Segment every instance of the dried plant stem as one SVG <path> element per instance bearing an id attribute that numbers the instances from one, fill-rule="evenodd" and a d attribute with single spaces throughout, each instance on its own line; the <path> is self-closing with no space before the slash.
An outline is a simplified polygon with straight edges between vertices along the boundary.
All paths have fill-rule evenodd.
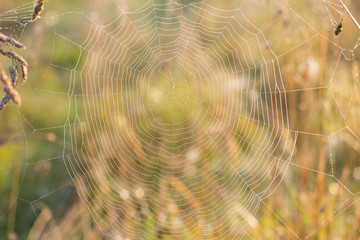
<path id="1" fill-rule="evenodd" d="M 44 7 L 43 8 L 44 2 L 46 0 L 37 0 L 36 4 L 33 11 L 31 20 L 34 21 L 38 18 Z"/>
<path id="2" fill-rule="evenodd" d="M 8 43 L 20 49 L 25 49 L 25 46 L 21 43 L 10 37 L 9 37 L 2 33 L 0 33 L 0 42 L 4 43 Z"/>
<path id="3" fill-rule="evenodd" d="M 18 78 L 18 74 L 17 70 L 13 64 L 14 63 L 11 63 L 9 69 L 9 70 L 11 81 L 12 86 L 16 87 L 17 86 Z"/>
<path id="4" fill-rule="evenodd" d="M 347 13 L 348 13 L 349 17 L 350 17 L 357 27 L 359 30 L 360 28 L 360 26 L 356 19 L 355 19 L 349 10 L 343 2 L 342 0 L 339 0 L 342 5 Z"/>
<path id="5" fill-rule="evenodd" d="M 0 48 L 0 53 L 5 56 L 11 59 L 13 59 L 19 62 L 21 66 L 22 70 L 23 82 L 26 82 L 28 73 L 27 68 L 28 64 L 23 57 L 16 53 L 11 51 L 6 51 Z"/>
<path id="6" fill-rule="evenodd" d="M 20 64 L 24 66 L 28 66 L 28 64 L 24 59 L 23 57 L 16 53 L 12 51 L 6 51 L 0 48 L 0 53 L 5 56 L 11 59 L 17 60 Z"/>
<path id="7" fill-rule="evenodd" d="M 22 65 L 21 64 L 22 74 L 23 83 L 27 81 L 28 74 L 27 67 L 28 66 Z"/>
<path id="8" fill-rule="evenodd" d="M 40 237 L 43 231 L 46 226 L 51 220 L 53 216 L 51 210 L 46 206 L 44 206 L 41 211 L 39 215 L 31 228 L 27 239 L 30 240 L 42 239 Z"/>
<path id="9" fill-rule="evenodd" d="M 10 100 L 13 100 L 19 107 L 21 104 L 21 99 L 19 93 L 15 90 L 15 86 L 13 86 L 11 81 L 10 81 L 2 67 L 0 65 L 0 79 L 3 83 L 4 84 L 4 88 L 5 96 L 1 99 L 0 104 L 0 110 L 1 110 L 8 104 Z"/>
<path id="10" fill-rule="evenodd" d="M 11 98 L 9 95 L 5 94 L 1 100 L 0 103 L 0 110 L 1 110 L 10 102 Z"/>
<path id="11" fill-rule="evenodd" d="M 354 233 L 351 239 L 351 240 L 355 240 L 356 238 L 359 234 L 360 230 L 360 224 L 359 224 Z"/>

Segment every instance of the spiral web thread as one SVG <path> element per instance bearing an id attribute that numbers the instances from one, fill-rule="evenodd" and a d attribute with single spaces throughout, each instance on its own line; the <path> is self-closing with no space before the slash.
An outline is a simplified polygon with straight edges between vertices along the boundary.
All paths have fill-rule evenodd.
<path id="1" fill-rule="evenodd" d="M 36 215 L 35 205 L 70 185 L 74 185 L 81 200 L 105 235 L 119 239 L 151 239 L 155 236 L 166 235 L 181 239 L 185 237 L 231 239 L 251 238 L 251 229 L 259 228 L 258 211 L 269 209 L 280 224 L 287 228 L 291 237 L 302 239 L 289 223 L 265 202 L 276 195 L 289 172 L 304 171 L 329 181 L 328 193 L 336 196 L 340 188 L 346 193 L 337 209 L 320 221 L 306 237 L 310 237 L 357 203 L 357 190 L 346 186 L 337 171 L 336 152 L 342 139 L 351 139 L 354 148 L 360 144 L 359 133 L 355 125 L 354 115 L 359 85 L 356 62 L 356 53 L 359 43 L 359 32 L 355 27 L 353 41 L 348 48 L 322 30 L 332 31 L 343 16 L 350 30 L 352 24 L 339 1 L 323 1 L 316 10 L 321 20 L 314 21 L 314 12 L 301 12 L 295 1 L 258 2 L 237 1 L 229 2 L 228 9 L 223 9 L 214 1 L 106 1 L 89 3 L 78 11 L 47 14 L 38 21 L 48 25 L 48 35 L 52 36 L 52 54 L 42 79 L 33 93 L 61 97 L 68 114 L 66 119 L 54 119 L 55 124 L 36 126 L 20 112 L 19 116 L 25 129 L 26 153 L 26 164 L 17 200 L 30 205 Z M 327 119 L 328 116 L 313 114 L 325 122 L 336 122 L 333 127 L 313 128 L 306 117 L 301 129 L 292 128 L 298 120 L 290 115 L 291 108 L 304 108 L 304 104 L 292 100 L 293 93 L 312 91 L 319 98 L 330 96 L 331 101 L 324 101 L 323 108 L 334 109 L 339 112 L 339 119 Z M 34 196 L 23 196 L 22 192 L 34 167 L 49 162 L 56 162 L 64 167 L 59 171 L 68 171 L 69 179 L 59 179 L 59 187 Z M 317 164 L 307 165 L 295 157 L 297 142 L 302 137 L 325 145 L 329 161 L 321 169 Z M 322 64 L 331 69 L 327 82 L 319 83 L 299 82 L 295 85 L 289 82 L 294 81 L 281 66 L 290 54 L 298 54 L 304 57 L 296 69 L 311 78 L 318 78 Z M 63 144 L 60 152 L 48 153 L 46 157 L 31 158 L 32 146 L 53 131 L 63 132 Z M 33 3 L 0 14 L 0 22 L 6 21 L 15 22 L 15 30 L 27 26 Z M 352 94 L 347 98 L 339 94 L 341 67 L 352 65 L 353 73 Z M 68 89 L 62 92 L 41 86 L 42 81 L 52 81 L 46 77 L 50 68 L 66 78 L 62 82 Z M 324 40 L 338 57 L 336 62 L 321 62 L 321 56 L 311 43 Z M 62 55 L 77 53 L 77 61 L 66 63 L 59 60 Z M 311 48 L 317 59 L 303 55 L 304 46 Z M 63 20 L 72 23 L 67 29 L 59 27 Z M 263 11 L 270 14 L 258 15 Z"/>

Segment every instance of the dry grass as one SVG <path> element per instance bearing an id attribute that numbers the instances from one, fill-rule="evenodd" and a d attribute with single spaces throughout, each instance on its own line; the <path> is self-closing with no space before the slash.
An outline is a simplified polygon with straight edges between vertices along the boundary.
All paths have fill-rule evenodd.
<path id="1" fill-rule="evenodd" d="M 25 49 L 25 46 L 19 42 L 12 38 L 5 35 L 1 33 L 0 34 L 0 42 L 5 43 L 9 43 L 17 48 L 21 49 Z"/>
<path id="2" fill-rule="evenodd" d="M 230 118 L 224 112 L 221 105 L 209 104 L 209 111 L 214 114 L 199 123 L 192 119 L 183 127 L 192 131 L 185 139 L 204 144 L 183 147 L 188 155 L 176 155 L 165 143 L 181 141 L 175 137 L 170 137 L 155 131 L 146 125 L 149 122 L 129 123 L 128 115 L 138 119 L 144 119 L 136 107 L 137 102 L 131 101 L 133 112 L 122 110 L 106 114 L 105 106 L 113 106 L 114 102 L 121 102 L 125 106 L 131 105 L 126 97 L 112 99 L 110 95 L 88 102 L 88 112 L 98 110 L 103 119 L 85 123 L 81 131 L 74 127 L 75 134 L 84 137 L 79 155 L 68 157 L 65 162 L 72 164 L 75 183 L 83 201 L 75 201 L 63 218 L 56 218 L 47 206 L 39 206 L 42 210 L 34 224 L 29 237 L 35 239 L 105 239 L 117 236 L 125 236 L 132 239 L 138 237 L 135 233 L 142 226 L 148 228 L 143 236 L 153 235 L 153 239 L 199 239 L 206 229 L 208 239 L 219 239 L 226 235 L 231 239 L 238 239 L 242 224 L 237 224 L 238 218 L 251 225 L 253 232 L 249 231 L 253 239 L 293 239 L 292 230 L 302 239 L 308 236 L 312 239 L 351 239 L 355 239 L 357 232 L 356 228 L 360 221 L 357 204 L 352 205 L 345 199 L 346 193 L 330 178 L 317 172 L 329 172 L 331 155 L 341 153 L 339 148 L 333 148 L 329 154 L 328 139 L 304 134 L 297 139 L 293 163 L 277 191 L 263 202 L 268 208 L 263 207 L 255 217 L 243 205 L 231 200 L 239 198 L 236 192 L 218 185 L 211 167 L 226 162 L 236 164 L 239 160 L 238 156 L 245 155 L 241 146 L 250 138 L 261 139 L 253 132 L 233 134 L 227 129 L 232 129 L 232 122 L 239 122 L 239 127 L 250 125 L 257 129 L 266 130 L 252 121 Z M 335 68 L 330 60 L 336 59 L 338 47 L 329 46 L 329 41 L 320 38 L 313 40 L 313 45 L 305 46 L 302 51 L 307 53 L 306 58 L 301 54 L 302 50 L 294 50 L 280 59 L 282 75 L 287 84 L 286 89 L 303 89 L 326 85 Z M 286 92 L 292 129 L 314 132 L 329 128 L 333 129 L 336 122 L 337 109 L 333 108 L 328 116 L 324 116 L 324 110 L 318 110 L 317 106 L 326 106 L 332 98 L 326 95 L 326 91 L 308 90 Z M 356 157 L 355 151 L 347 156 L 337 157 L 335 169 L 337 180 L 348 187 L 357 184 L 351 175 Z M 149 119 L 150 124 L 154 125 L 161 120 L 172 123 L 173 119 L 165 113 L 177 104 L 174 102 L 161 101 L 161 105 L 144 91 L 139 93 L 150 106 L 147 113 L 157 112 L 160 119 Z M 333 28 L 318 30 L 325 36 L 336 37 L 334 41 L 341 42 L 349 38 L 349 19 L 344 18 L 345 28 L 342 28 L 342 20 L 334 23 Z M 355 86 L 359 84 L 359 69 L 357 61 L 353 61 L 353 67 L 341 62 L 338 66 L 339 71 L 349 72 L 341 78 L 343 87 L 349 86 L 355 93 L 358 88 L 350 85 L 351 72 Z M 266 32 L 268 38 L 276 44 L 277 35 L 281 41 L 287 37 L 283 27 L 292 24 L 291 14 L 285 14 L 282 30 L 275 33 Z M 17 53 L 2 50 L 2 54 L 21 64 L 24 80 L 27 74 L 27 67 Z M 217 199 L 207 199 L 185 177 L 190 174 L 199 178 L 196 183 Z M 7 80 L 5 86 L 17 86 L 17 67 L 11 63 L 9 71 L 11 81 Z M 313 59 L 321 65 L 319 76 L 312 77 L 309 61 L 303 58 Z M 38 0 L 33 13 L 33 20 L 37 19 L 43 9 L 44 1 Z M 302 25 L 296 22 L 293 33 L 301 32 L 305 35 L 312 32 L 311 29 L 301 29 Z M 349 112 L 348 119 L 356 118 L 357 104 L 349 104 Z M 206 122 L 219 121 L 223 122 L 225 127 L 215 126 L 205 128 Z M 224 206 L 230 206 L 240 216 L 236 219 L 231 217 Z M 1 43 L 16 46 L 14 41 L 0 36 Z M 234 173 L 229 170 L 223 178 L 229 183 Z M 214 142 L 224 151 L 215 152 L 211 147 Z M 229 153 L 223 159 L 209 158 L 218 154 Z M 346 205 L 347 210 L 338 215 L 338 206 Z M 98 127 L 104 130 L 92 138 L 92 132 Z M 353 217 L 354 227 L 347 225 L 348 215 Z M 84 89 L 91 89 L 90 81 L 84 81 Z M 358 103 L 358 95 L 354 94 L 351 102 Z M 175 225 L 168 219 L 174 219 L 182 224 Z M 89 69 L 89 73 L 105 75 L 105 72 L 93 72 Z M 192 155 L 198 156 L 195 163 L 190 159 Z M 117 82 L 110 80 L 106 83 L 114 86 Z M 348 95 L 352 93 L 343 89 L 343 96 Z M 85 91 L 81 94 L 91 96 L 92 92 Z M 205 224 L 208 219 L 216 219 L 216 221 Z M 328 118 L 334 118 L 334 121 L 320 121 Z M 341 136 L 333 136 L 338 141 L 342 141 Z M 142 132 L 150 133 L 151 137 L 140 134 Z M 266 137 L 264 142 L 270 142 L 272 138 Z M 237 99 L 233 96 L 227 95 L 230 100 Z M 275 30 L 277 26 L 274 22 L 271 28 Z M 181 205 L 187 206 L 185 210 L 180 209 Z M 76 175 L 81 170 L 85 170 L 83 174 Z M 188 105 L 194 104 L 189 99 Z M 352 144 L 359 144 L 355 139 Z M 114 138 L 108 137 L 118 133 Z M 358 127 L 350 126 L 357 131 Z M 148 148 L 155 151 L 144 151 Z M 224 67 L 223 72 L 229 71 Z M 103 91 L 109 93 L 111 89 Z M 187 236 L 180 234 L 187 232 Z M 200 133 L 207 132 L 206 136 Z M 289 39 L 296 41 L 295 37 Z"/>
<path id="3" fill-rule="evenodd" d="M 6 93 L 4 97 L 2 99 L 0 103 L 0 110 L 3 109 L 6 104 L 11 100 L 13 100 L 19 107 L 21 104 L 21 99 L 19 93 L 15 90 L 15 86 L 10 80 L 0 65 L 0 78 L 4 85 L 4 92 Z M 15 76 L 12 74 L 13 77 L 12 78 Z M 15 81 L 17 80 L 15 79 L 14 79 Z"/>
<path id="4" fill-rule="evenodd" d="M 43 10 L 44 6 L 44 1 L 46 0 L 37 0 L 36 4 L 33 11 L 31 21 L 35 21 L 39 16 Z"/>
<path id="5" fill-rule="evenodd" d="M 5 72 L 0 65 L 1 75 L 1 81 L 3 82 L 5 95 L 1 100 L 0 105 L 0 111 L 12 100 L 19 106 L 21 105 L 21 98 L 19 94 L 16 89 L 18 82 L 18 71 L 17 67 L 15 67 L 14 63 L 15 61 L 19 63 L 21 67 L 22 71 L 22 75 L 23 83 L 27 81 L 28 73 L 27 68 L 28 64 L 22 56 L 11 50 L 10 46 L 13 46 L 19 49 L 25 49 L 24 45 L 13 38 L 9 37 L 2 33 L 0 33 L 0 43 L 7 45 L 10 49 L 10 51 L 5 51 L 7 50 L 2 49 L 2 45 L 0 45 L 0 53 L 4 56 L 10 58 L 12 62 L 11 63 L 9 69 L 10 77 L 10 81 Z"/>

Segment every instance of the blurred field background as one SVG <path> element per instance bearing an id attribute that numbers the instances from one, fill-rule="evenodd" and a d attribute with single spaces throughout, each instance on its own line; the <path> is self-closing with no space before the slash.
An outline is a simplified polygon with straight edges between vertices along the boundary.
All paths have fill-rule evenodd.
<path id="1" fill-rule="evenodd" d="M 29 81 L 19 88 L 23 104 L 19 109 L 12 102 L 0 114 L 0 239 L 244 239 L 359 239 L 360 213 L 359 193 L 360 175 L 360 127 L 357 123 L 360 116 L 359 47 L 360 31 L 346 13 L 337 12 L 327 6 L 343 11 L 339 1 L 290 0 L 286 1 L 209 1 L 210 5 L 229 10 L 241 7 L 252 24 L 244 23 L 251 30 L 262 29 L 269 46 L 260 41 L 260 53 L 257 40 L 243 29 L 238 30 L 249 41 L 255 70 L 249 73 L 252 79 L 258 79 L 261 72 L 262 53 L 269 57 L 267 48 L 271 48 L 277 56 L 284 91 L 278 94 L 286 97 L 288 121 L 279 132 L 273 135 L 271 125 L 262 124 L 248 114 L 250 106 L 245 106 L 242 113 L 250 118 L 243 118 L 228 114 L 253 96 L 247 93 L 241 100 L 231 79 L 214 74 L 213 83 L 201 77 L 194 79 L 181 64 L 166 61 L 168 72 L 156 65 L 152 80 L 141 80 L 148 76 L 125 76 L 123 85 L 119 87 L 109 73 L 118 67 L 110 63 L 120 61 L 122 56 L 119 52 L 114 58 L 101 55 L 107 40 L 106 35 L 93 27 L 111 23 L 120 13 L 116 3 L 130 11 L 146 5 L 149 1 L 46 1 L 42 17 L 33 23 L 29 23 L 33 1 L 18 0 L 0 2 L 0 26 L 2 32 L 18 39 L 28 47 L 20 52 L 29 62 Z M 261 201 L 254 200 L 249 190 L 244 197 L 238 190 L 244 182 L 234 178 L 230 165 L 244 164 L 249 161 L 248 169 L 255 168 L 256 172 L 245 176 L 250 183 L 259 172 L 265 176 L 257 193 L 261 193 L 267 185 L 266 193 L 273 193 Z M 280 149 L 284 149 L 283 159 L 291 158 L 290 164 L 265 158 L 263 164 L 265 170 L 250 164 L 255 159 L 263 159 L 256 148 L 269 147 L 257 143 L 259 139 L 279 145 L 271 148 L 278 157 Z M 172 86 L 167 73 L 186 80 L 171 98 L 161 98 Z M 97 38 L 85 43 L 97 54 L 91 55 L 74 44 L 84 41 L 92 30 Z M 221 68 L 225 73 L 244 63 L 239 59 L 228 59 Z M 192 42 L 194 49 L 189 48 L 187 53 L 194 58 L 211 55 Z M 360 2 L 344 1 L 356 19 L 360 19 Z M 27 6 L 8 21 L 3 13 L 19 6 Z M 142 72 L 151 56 L 139 54 L 144 58 L 135 68 Z M 343 31 L 338 37 L 334 37 L 334 29 L 343 16 Z M 202 24 L 211 27 L 218 16 L 209 14 Z M 139 41 L 133 48 L 143 54 L 148 43 Z M 227 207 L 234 205 L 234 209 L 242 209 L 236 219 Z M 195 36 L 206 46 L 206 33 L 201 32 Z M 0 63 L 6 70 L 10 63 L 5 57 L 0 57 Z M 226 49 L 221 46 L 215 52 L 221 57 L 225 57 Z M 111 25 L 110 30 L 125 35 L 129 33 Z M 254 140 L 253 150 L 248 151 L 247 142 Z M 217 91 L 227 84 L 231 90 L 223 92 Z M 270 78 L 271 84 L 280 83 L 280 78 Z M 285 112 L 272 114 L 285 120 Z M 260 130 L 243 131 L 243 126 Z M 198 1 L 173 1 L 185 4 Z M 112 94 L 121 88 L 122 95 Z M 133 23 L 141 25 L 133 15 Z M 204 192 L 214 193 L 210 199 Z M 161 5 L 167 1 L 154 1 Z M 101 63 L 109 61 L 107 68 Z M 273 168 L 273 164 L 278 165 L 280 170 Z M 120 72 L 129 70 L 119 67 Z M 133 56 L 123 55 L 131 60 Z"/>

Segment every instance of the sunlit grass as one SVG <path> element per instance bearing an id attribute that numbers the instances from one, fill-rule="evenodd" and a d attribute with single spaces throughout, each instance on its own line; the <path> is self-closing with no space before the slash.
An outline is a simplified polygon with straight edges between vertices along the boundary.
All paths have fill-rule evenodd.
<path id="1" fill-rule="evenodd" d="M 274 125 L 263 124 L 265 120 L 250 114 L 251 100 L 266 101 L 260 83 L 254 87 L 256 93 L 238 94 L 246 89 L 245 78 L 232 78 L 216 73 L 212 84 L 201 74 L 192 74 L 176 65 L 158 66 L 157 70 L 135 83 L 128 79 L 121 79 L 121 88 L 114 87 L 119 79 L 103 78 L 95 92 L 90 88 L 95 74 L 105 74 L 90 64 L 96 57 L 84 51 L 80 57 L 80 48 L 57 35 L 45 14 L 38 24 L 43 24 L 44 33 L 37 35 L 30 25 L 21 37 L 30 43 L 34 36 L 41 36 L 43 44 L 30 71 L 29 84 L 19 90 L 26 100 L 20 109 L 10 105 L 0 115 L 2 126 L 0 130 L 0 208 L 0 238 L 14 232 L 22 239 L 33 236 L 41 236 L 45 239 L 96 239 L 119 236 L 135 239 L 223 239 L 237 239 L 243 233 L 245 239 L 351 239 L 360 219 L 358 196 L 359 188 L 358 157 L 360 148 L 358 118 L 360 98 L 358 70 L 358 49 L 353 56 L 347 50 L 341 55 L 341 47 L 351 48 L 359 35 L 345 14 L 343 32 L 335 39 L 324 3 L 288 1 L 292 10 L 284 13 L 285 5 L 273 2 L 263 14 L 251 15 L 252 22 L 264 27 L 271 21 L 271 25 L 262 32 L 277 56 L 285 91 L 277 95 L 286 96 L 289 121 L 287 128 L 279 128 L 273 133 Z M 77 43 L 82 41 L 89 23 L 82 15 L 70 14 L 66 17 L 55 15 L 57 31 L 70 37 Z M 266 176 L 256 193 L 266 190 L 263 199 L 251 195 L 252 189 L 245 187 L 247 182 L 233 176 L 238 175 L 250 180 L 261 175 Z M 247 54 L 240 64 L 232 55 L 219 70 L 226 73 L 252 59 Z M 37 199 L 73 181 L 80 198 L 71 196 L 74 188 L 70 187 L 57 195 L 51 195 Z M 263 149 L 273 150 L 273 156 L 289 157 L 289 161 L 275 161 L 258 153 Z M 70 6 L 65 12 L 72 11 L 71 4 L 49 2 L 48 8 L 53 11 Z M 257 67 L 247 72 L 250 80 L 258 78 L 264 68 Z M 261 52 L 251 49 L 256 66 L 263 62 Z M 267 60 L 272 57 L 266 46 L 260 45 Z M 265 159 L 262 166 L 253 171 L 256 159 Z M 75 21 L 84 21 L 84 27 L 77 33 Z M 299 13 L 315 30 L 302 22 L 294 13 Z M 54 161 L 35 163 L 53 156 L 61 156 Z M 110 14 L 102 19 L 104 24 L 115 17 Z M 271 87 L 280 82 L 271 77 Z M 355 12 L 358 7 L 354 1 L 351 9 Z M 253 42 L 256 38 L 241 32 Z M 238 117 L 225 111 L 242 113 Z M 195 60 L 202 61 L 206 51 Z M 88 18 L 97 21 L 95 13 Z M 277 147 L 271 146 L 271 142 L 279 142 Z M 34 53 L 30 46 L 26 54 Z M 275 94 L 267 94 L 269 98 L 275 98 Z M 257 200 L 248 202 L 249 196 Z M 82 7 L 79 1 L 74 8 Z M 220 7 L 230 7 L 221 2 Z M 106 39 L 100 32 L 100 40 Z M 284 119 L 286 114 L 277 117 Z M 253 3 L 244 3 L 243 7 Z"/>

